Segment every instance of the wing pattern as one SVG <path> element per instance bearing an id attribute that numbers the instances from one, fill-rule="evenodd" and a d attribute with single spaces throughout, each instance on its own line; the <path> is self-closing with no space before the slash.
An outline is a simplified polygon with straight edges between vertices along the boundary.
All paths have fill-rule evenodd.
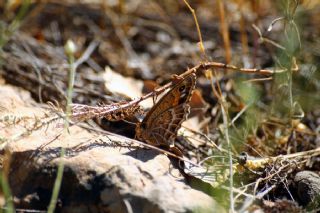
<path id="1" fill-rule="evenodd" d="M 175 137 L 176 139 L 178 129 L 180 128 L 183 121 L 185 121 L 190 111 L 189 101 L 190 101 L 192 93 L 195 87 L 196 80 L 196 76 L 193 72 L 182 79 L 157 102 L 147 114 L 141 123 L 138 123 L 136 129 L 136 137 L 140 140 L 142 140 L 150 144 L 157 146 L 163 145 L 165 146 L 169 146 L 174 143 Z"/>

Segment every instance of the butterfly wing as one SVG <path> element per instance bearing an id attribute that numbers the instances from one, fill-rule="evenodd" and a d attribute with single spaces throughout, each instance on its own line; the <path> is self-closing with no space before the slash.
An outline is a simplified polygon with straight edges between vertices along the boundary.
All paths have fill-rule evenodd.
<path id="1" fill-rule="evenodd" d="M 189 103 L 192 93 L 195 87 L 196 77 L 195 73 L 191 73 L 179 82 L 159 100 L 155 106 L 149 111 L 143 121 L 137 125 L 136 131 L 136 135 L 138 139 L 143 140 L 150 144 L 160 146 L 158 145 L 162 145 L 169 146 L 173 142 L 182 123 L 186 118 L 189 113 L 190 108 L 188 103 Z"/>

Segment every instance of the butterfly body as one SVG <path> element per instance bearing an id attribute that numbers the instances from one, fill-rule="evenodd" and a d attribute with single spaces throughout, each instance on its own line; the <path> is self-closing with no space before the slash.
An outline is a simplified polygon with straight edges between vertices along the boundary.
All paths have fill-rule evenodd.
<path id="1" fill-rule="evenodd" d="M 185 77 L 180 79 L 175 79 L 175 84 L 172 89 L 167 92 L 146 115 L 142 122 L 138 123 L 136 129 L 136 137 L 140 140 L 147 142 L 149 144 L 156 146 L 164 146 L 169 147 L 173 144 L 176 137 L 178 129 L 180 128 L 183 121 L 186 120 L 188 114 L 190 110 L 189 102 L 191 98 L 192 93 L 195 87 L 196 75 L 192 73 Z"/>

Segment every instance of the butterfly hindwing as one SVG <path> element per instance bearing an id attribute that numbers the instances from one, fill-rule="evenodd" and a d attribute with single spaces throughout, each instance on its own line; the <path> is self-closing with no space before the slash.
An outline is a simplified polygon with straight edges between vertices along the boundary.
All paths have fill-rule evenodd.
<path id="1" fill-rule="evenodd" d="M 189 113 L 189 102 L 193 91 L 195 86 L 196 79 L 196 75 L 193 73 L 188 75 L 179 82 L 161 98 L 151 110 L 147 114 L 143 121 L 137 125 L 136 132 L 137 138 L 145 141 L 150 144 L 155 145 L 162 145 L 169 146 L 174 140 L 177 134 L 178 129 L 181 127 L 181 124 L 186 118 Z"/>

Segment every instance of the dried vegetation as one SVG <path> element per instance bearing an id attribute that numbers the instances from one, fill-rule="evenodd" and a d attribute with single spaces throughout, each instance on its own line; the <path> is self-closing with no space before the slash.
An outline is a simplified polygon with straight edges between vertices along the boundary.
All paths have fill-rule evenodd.
<path id="1" fill-rule="evenodd" d="M 64 118 L 69 65 L 63 46 L 70 38 L 76 46 L 74 67 L 76 72 L 73 90 L 71 118 L 72 124 L 94 118 L 105 130 L 134 138 L 134 123 L 153 105 L 145 100 L 152 97 L 154 101 L 175 83 L 172 79 L 173 74 L 184 76 L 193 71 L 198 75 L 196 90 L 191 100 L 191 112 L 188 120 L 184 122 L 177 138 L 177 146 L 188 160 L 184 168 L 185 172 L 218 188 L 212 190 L 204 189 L 227 208 L 240 211 L 263 209 L 268 213 L 291 209 L 298 212 L 303 208 L 320 209 L 319 198 L 313 197 L 307 202 L 301 202 L 301 193 L 315 192 L 308 188 L 302 192 L 297 189 L 295 179 L 297 173 L 305 170 L 312 171 L 319 176 L 320 168 L 320 76 L 319 72 L 320 38 L 319 20 L 320 4 L 316 1 L 213 1 L 140 1 L 99 1 L 80 4 L 76 1 L 54 1 L 32 2 L 20 18 L 19 14 L 25 6 L 17 1 L 0 2 L 1 16 L 1 66 L 0 73 L 5 82 L 27 89 L 40 104 L 56 103 L 40 118 L 2 116 L 1 123 L 7 125 L 26 125 L 26 131 L 21 136 L 45 126 L 54 120 Z M 107 72 L 120 74 L 116 82 L 122 89 L 112 87 Z M 9 143 L 11 139 L 0 137 L 2 143 Z M 199 172 L 195 171 L 198 165 L 203 169 Z M 229 199 L 225 199 L 226 194 L 230 195 Z"/>

